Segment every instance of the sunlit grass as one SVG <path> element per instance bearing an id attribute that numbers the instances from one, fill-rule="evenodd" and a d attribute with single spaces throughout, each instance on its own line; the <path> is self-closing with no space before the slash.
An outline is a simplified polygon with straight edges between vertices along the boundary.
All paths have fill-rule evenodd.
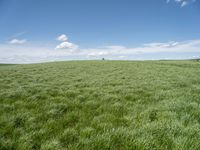
<path id="1" fill-rule="evenodd" d="M 196 150 L 200 149 L 200 62 L 188 61 L 147 61 L 143 62 L 125 61 L 76 61 L 72 62 L 63 62 L 27 65 L 0 65 L 0 149 L 17 149 L 21 150 L 34 149 L 86 149 L 110 149 L 116 150 L 131 149 L 159 149 Z"/>

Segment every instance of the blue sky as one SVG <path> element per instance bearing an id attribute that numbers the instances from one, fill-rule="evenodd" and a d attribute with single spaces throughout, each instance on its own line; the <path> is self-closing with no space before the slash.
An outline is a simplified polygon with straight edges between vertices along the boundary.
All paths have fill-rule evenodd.
<path id="1" fill-rule="evenodd" d="M 99 59 L 103 57 L 110 59 L 131 59 L 135 60 L 152 59 L 180 59 L 191 58 L 200 56 L 200 0 L 83 0 L 0 0 L 0 63 L 8 63 L 12 62 L 17 63 L 63 60 L 86 59 Z"/>

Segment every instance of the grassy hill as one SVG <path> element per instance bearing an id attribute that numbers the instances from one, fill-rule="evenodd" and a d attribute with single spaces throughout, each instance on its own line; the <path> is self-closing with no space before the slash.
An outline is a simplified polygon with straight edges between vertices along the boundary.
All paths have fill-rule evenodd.
<path id="1" fill-rule="evenodd" d="M 126 61 L 73 61 L 71 62 L 62 62 L 26 65 L 0 65 L 0 149 L 4 150 L 11 149 L 25 150 L 32 149 L 41 149 L 45 150 L 49 149 L 96 150 L 102 149 L 111 150 L 137 149 L 141 150 L 164 149 L 190 150 L 200 149 L 200 62 L 188 61 L 146 61 L 142 62 Z"/>

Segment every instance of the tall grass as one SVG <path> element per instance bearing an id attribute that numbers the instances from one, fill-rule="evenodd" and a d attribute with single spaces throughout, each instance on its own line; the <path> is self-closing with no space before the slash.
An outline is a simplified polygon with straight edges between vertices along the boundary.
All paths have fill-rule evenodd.
<path id="1" fill-rule="evenodd" d="M 15 149 L 21 150 L 34 149 L 53 149 L 108 150 L 149 150 L 156 149 L 163 150 L 167 149 L 186 150 L 200 150 L 200 63 L 192 61 L 147 61 L 143 62 L 125 61 L 75 61 L 73 62 L 64 62 L 24 65 L 0 65 L 0 149 L 4 150 Z"/>

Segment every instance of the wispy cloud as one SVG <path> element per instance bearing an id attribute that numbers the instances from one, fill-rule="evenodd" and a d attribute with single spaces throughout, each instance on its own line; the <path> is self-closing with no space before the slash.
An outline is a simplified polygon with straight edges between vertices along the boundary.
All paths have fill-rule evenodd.
<path id="1" fill-rule="evenodd" d="M 187 5 L 189 3 L 185 1 L 184 0 L 181 4 L 181 7 L 183 7 Z"/>
<path id="2" fill-rule="evenodd" d="M 26 34 L 28 33 L 25 31 L 22 32 L 19 32 L 12 35 L 12 37 L 11 35 L 9 39 L 17 38 Z"/>
<path id="3" fill-rule="evenodd" d="M 11 44 L 24 44 L 28 41 L 25 39 L 21 39 L 23 40 L 17 39 L 13 39 L 8 42 Z"/>
<path id="4" fill-rule="evenodd" d="M 122 46 L 107 46 L 102 48 L 85 50 L 86 54 L 90 56 L 98 56 L 117 55 L 124 55 L 122 56 L 128 55 L 143 54 L 148 53 L 152 53 L 173 52 L 180 52 L 178 53 L 185 52 L 200 52 L 200 40 L 190 40 L 192 41 L 177 42 L 173 41 L 164 43 L 148 43 L 143 45 L 139 47 L 130 48 Z"/>
<path id="5" fill-rule="evenodd" d="M 196 2 L 196 0 L 166 0 L 166 3 L 168 3 L 172 1 L 173 1 L 178 4 L 182 7 L 183 7 L 189 4 Z"/>
<path id="6" fill-rule="evenodd" d="M 47 47 L 30 47 L 23 45 L 16 46 L 12 45 L 0 45 L 0 63 L 28 63 L 48 61 L 61 60 L 94 59 L 106 58 L 111 59 L 134 59 L 132 60 L 139 59 L 143 59 L 145 55 L 151 56 L 155 56 L 161 54 L 169 53 L 173 56 L 175 52 L 178 59 L 183 53 L 200 53 L 200 39 L 198 40 L 179 41 L 161 42 L 147 43 L 142 45 L 138 47 L 129 47 L 117 45 L 107 46 L 102 47 L 98 48 L 93 48 L 85 49 L 76 47 L 75 49 L 71 44 L 67 43 L 62 45 L 63 42 L 59 45 L 64 47 L 59 47 L 55 49 Z M 158 59 L 162 59 L 159 56 Z"/>
<path id="7" fill-rule="evenodd" d="M 63 42 L 68 40 L 68 37 L 64 34 L 61 35 L 56 38 L 58 41 L 59 41 Z"/>

